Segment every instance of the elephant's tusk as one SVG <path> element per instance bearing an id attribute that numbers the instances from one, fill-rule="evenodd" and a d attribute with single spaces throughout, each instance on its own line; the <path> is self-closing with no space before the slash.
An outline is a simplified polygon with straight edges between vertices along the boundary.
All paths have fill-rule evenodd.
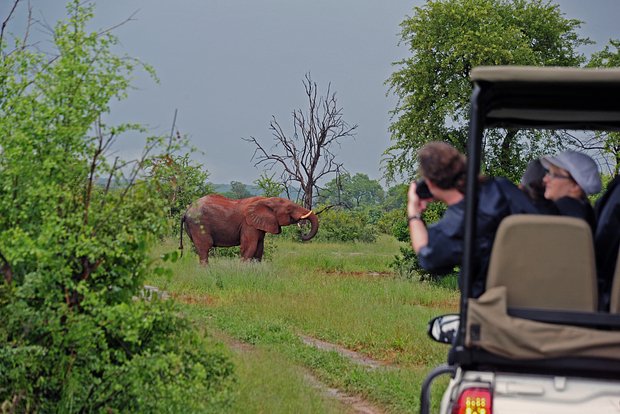
<path id="1" fill-rule="evenodd" d="M 311 209 L 308 213 L 300 217 L 300 220 L 308 218 L 312 213 L 313 215 L 313 211 Z"/>

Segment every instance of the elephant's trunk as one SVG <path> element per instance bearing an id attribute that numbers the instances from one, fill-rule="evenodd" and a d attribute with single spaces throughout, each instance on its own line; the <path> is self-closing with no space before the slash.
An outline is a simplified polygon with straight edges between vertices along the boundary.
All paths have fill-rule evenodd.
<path id="1" fill-rule="evenodd" d="M 318 231 L 319 225 L 319 221 L 317 215 L 311 211 L 308 215 L 304 216 L 303 219 L 308 219 L 311 223 L 311 228 L 308 234 L 301 234 L 301 240 L 304 241 L 308 241 L 314 237 Z"/>

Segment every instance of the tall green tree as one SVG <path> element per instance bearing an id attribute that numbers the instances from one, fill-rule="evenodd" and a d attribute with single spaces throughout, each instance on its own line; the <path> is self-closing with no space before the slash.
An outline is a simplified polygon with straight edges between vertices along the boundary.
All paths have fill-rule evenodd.
<path id="1" fill-rule="evenodd" d="M 231 186 L 230 191 L 226 192 L 226 196 L 233 199 L 241 199 L 253 196 L 252 195 L 245 184 L 237 181 L 231 181 L 230 186 Z"/>
<path id="2" fill-rule="evenodd" d="M 322 203 L 327 204 L 340 205 L 350 209 L 365 206 L 375 206 L 381 204 L 384 198 L 384 192 L 380 183 L 376 180 L 371 180 L 366 174 L 358 173 L 352 176 L 348 173 L 343 173 L 326 184 L 320 198 Z"/>
<path id="3" fill-rule="evenodd" d="M 578 46 L 592 42 L 579 36 L 576 31 L 580 27 L 581 21 L 565 18 L 557 5 L 542 0 L 431 0 L 421 7 L 414 8 L 414 14 L 401 22 L 401 42 L 408 46 L 411 56 L 395 64 L 399 67 L 386 82 L 399 99 L 393 113 L 395 121 L 390 126 L 392 144 L 386 151 L 387 158 L 386 171 L 388 178 L 392 179 L 399 174 L 411 177 L 415 174 L 416 151 L 428 141 L 439 140 L 450 142 L 461 150 L 465 149 L 471 89 L 468 72 L 476 65 L 493 65 L 578 66 L 586 60 L 577 50 Z M 500 130 L 491 132 L 486 136 L 484 165 L 488 173 L 518 178 L 530 157 L 543 151 L 550 144 L 545 135 L 540 133 Z"/>
<path id="4" fill-rule="evenodd" d="M 605 160 L 610 162 L 609 171 L 614 175 L 620 174 L 620 133 L 616 132 L 600 132 L 594 134 L 590 139 L 585 142 L 585 149 L 597 149 L 601 151 Z M 593 54 L 588 64 L 588 67 L 620 67 L 620 40 L 612 40 L 605 47 L 602 51 Z"/>
<path id="5" fill-rule="evenodd" d="M 407 194 L 409 187 L 407 184 L 397 184 L 387 189 L 385 199 L 383 205 L 385 211 L 400 210 L 405 210 L 407 201 Z"/>
<path id="6" fill-rule="evenodd" d="M 143 130 L 135 125 L 107 126 L 102 120 L 113 100 L 123 98 L 130 87 L 129 78 L 140 62 L 111 52 L 117 40 L 108 32 L 90 32 L 85 28 L 93 15 L 93 6 L 79 0 L 73 0 L 67 5 L 68 17 L 56 25 L 53 32 L 54 56 L 29 48 L 24 36 L 9 46 L 3 23 L 0 39 L 0 273 L 0 404 L 3 412 L 215 412 L 227 398 L 232 379 L 232 364 L 219 353 L 206 351 L 205 343 L 180 316 L 172 301 L 141 300 L 145 277 L 151 272 L 165 272 L 163 268 L 153 268 L 149 248 L 165 229 L 166 204 L 151 180 L 146 180 L 144 168 L 163 142 L 157 137 L 149 138 L 143 157 L 135 161 L 108 160 L 108 149 L 129 130 Z"/>

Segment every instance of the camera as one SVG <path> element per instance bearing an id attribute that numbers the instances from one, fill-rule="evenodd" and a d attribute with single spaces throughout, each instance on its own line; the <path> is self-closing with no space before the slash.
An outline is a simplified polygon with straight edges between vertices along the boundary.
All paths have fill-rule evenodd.
<path id="1" fill-rule="evenodd" d="M 419 179 L 416 183 L 416 193 L 420 199 L 429 199 L 434 197 L 432 193 L 431 193 L 425 180 L 423 179 Z"/>

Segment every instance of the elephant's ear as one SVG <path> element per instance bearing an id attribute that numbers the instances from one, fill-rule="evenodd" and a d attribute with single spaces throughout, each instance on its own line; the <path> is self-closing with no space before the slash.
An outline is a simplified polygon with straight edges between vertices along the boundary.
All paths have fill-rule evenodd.
<path id="1" fill-rule="evenodd" d="M 250 225 L 260 230 L 275 234 L 280 234 L 281 230 L 278 224 L 275 212 L 264 203 L 258 200 L 257 202 L 253 203 L 247 208 L 246 217 L 246 222 Z"/>

